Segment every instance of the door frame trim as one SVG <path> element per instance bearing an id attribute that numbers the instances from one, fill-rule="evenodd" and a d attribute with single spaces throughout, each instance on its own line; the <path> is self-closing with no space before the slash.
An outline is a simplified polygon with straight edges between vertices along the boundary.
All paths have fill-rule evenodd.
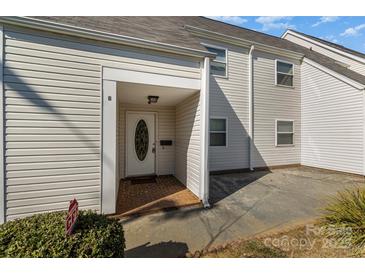
<path id="1" fill-rule="evenodd" d="M 124 169 L 125 167 L 125 172 L 124 176 L 125 178 L 130 176 L 128 173 L 128 162 L 127 137 L 127 123 L 128 115 L 131 114 L 153 114 L 154 116 L 154 127 L 155 135 L 154 133 L 155 141 L 155 154 L 154 159 L 155 157 L 154 164 L 154 172 L 157 176 L 159 175 L 158 168 L 158 148 L 157 144 L 158 136 L 158 112 L 156 111 L 144 111 L 130 110 L 126 110 L 125 121 L 124 120 L 125 126 L 125 130 L 124 134 L 125 136 L 124 141 L 125 139 L 124 145 L 124 149 L 125 153 L 124 158 L 125 156 L 124 162 L 125 164 Z"/>

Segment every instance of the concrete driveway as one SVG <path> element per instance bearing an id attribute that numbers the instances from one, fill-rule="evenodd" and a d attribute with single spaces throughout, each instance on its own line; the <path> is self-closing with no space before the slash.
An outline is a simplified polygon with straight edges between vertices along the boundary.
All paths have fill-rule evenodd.
<path id="1" fill-rule="evenodd" d="M 200 207 L 188 208 L 166 212 L 161 212 L 132 219 L 126 219 L 121 221 L 124 225 L 126 241 L 126 257 L 182 257 L 188 252 L 193 252 L 200 249 L 207 248 L 244 237 L 251 236 L 282 226 L 309 221 L 319 216 L 326 201 L 338 191 L 357 186 L 365 186 L 363 177 L 305 167 L 278 169 L 270 172 L 264 171 L 211 176 L 210 185 L 211 209 L 204 209 Z"/>

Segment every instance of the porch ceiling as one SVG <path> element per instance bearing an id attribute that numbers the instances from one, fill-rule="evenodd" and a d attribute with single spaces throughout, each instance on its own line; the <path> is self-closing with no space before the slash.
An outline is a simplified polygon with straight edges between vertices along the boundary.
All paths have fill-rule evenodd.
<path id="1" fill-rule="evenodd" d="M 123 82 L 118 82 L 117 87 L 119 102 L 129 104 L 144 105 L 148 105 L 147 97 L 151 95 L 154 96 L 159 96 L 156 106 L 174 106 L 181 102 L 193 94 L 200 91 L 197 90 L 178 88 L 151 85 Z"/>

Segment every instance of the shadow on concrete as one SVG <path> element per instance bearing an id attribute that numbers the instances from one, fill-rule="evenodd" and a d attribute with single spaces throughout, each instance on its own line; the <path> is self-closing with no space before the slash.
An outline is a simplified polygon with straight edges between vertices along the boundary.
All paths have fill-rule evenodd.
<path id="1" fill-rule="evenodd" d="M 125 251 L 125 257 L 128 258 L 184 258 L 188 252 L 188 247 L 186 243 L 169 241 L 167 242 L 163 242 L 156 244 L 152 245 L 148 242 L 140 246 Z"/>

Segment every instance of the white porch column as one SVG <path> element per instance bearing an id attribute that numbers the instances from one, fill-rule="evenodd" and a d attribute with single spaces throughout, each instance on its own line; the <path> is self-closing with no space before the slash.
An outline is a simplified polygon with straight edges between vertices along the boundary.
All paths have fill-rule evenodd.
<path id="1" fill-rule="evenodd" d="M 209 92 L 210 70 L 210 59 L 207 57 L 205 57 L 202 69 L 200 98 L 201 126 L 201 170 L 200 174 L 201 178 L 200 193 L 200 197 L 205 207 L 209 207 L 209 172 L 208 161 L 209 139 Z"/>
<path id="2" fill-rule="evenodd" d="M 112 214 L 116 212 L 117 184 L 119 183 L 117 173 L 118 172 L 117 165 L 117 119 L 118 107 L 117 88 L 116 81 L 103 80 L 102 110 L 102 188 L 101 211 L 105 214 Z"/>

